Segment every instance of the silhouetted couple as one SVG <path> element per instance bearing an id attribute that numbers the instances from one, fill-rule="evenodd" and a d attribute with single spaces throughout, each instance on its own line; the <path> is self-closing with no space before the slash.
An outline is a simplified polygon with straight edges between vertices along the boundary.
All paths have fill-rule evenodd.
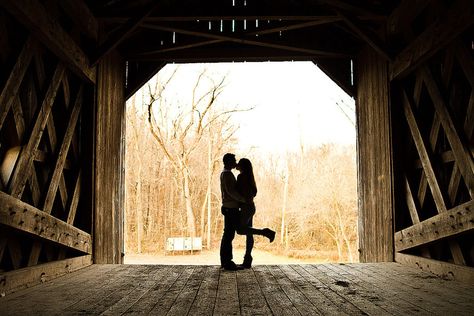
<path id="1" fill-rule="evenodd" d="M 253 200 L 257 193 L 257 189 L 251 163 L 248 159 L 242 158 L 237 165 L 235 154 L 227 153 L 223 158 L 224 168 L 220 176 L 220 180 L 222 199 L 222 206 L 221 211 L 224 216 L 224 231 L 221 242 L 220 254 L 221 266 L 227 270 L 237 270 L 251 267 L 252 262 L 252 258 L 251 254 L 254 243 L 253 235 L 261 235 L 267 237 L 271 243 L 275 237 L 275 231 L 268 228 L 258 229 L 252 227 L 253 217 L 256 210 L 255 205 Z M 232 261 L 233 257 L 232 252 L 232 242 L 236 232 L 241 235 L 246 235 L 246 250 L 243 263 L 238 266 Z M 232 171 L 235 167 L 240 173 L 236 180 Z"/>

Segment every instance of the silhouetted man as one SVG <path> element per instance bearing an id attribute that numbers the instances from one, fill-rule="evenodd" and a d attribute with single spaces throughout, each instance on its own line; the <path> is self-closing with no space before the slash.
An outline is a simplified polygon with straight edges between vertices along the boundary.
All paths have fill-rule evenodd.
<path id="1" fill-rule="evenodd" d="M 234 175 L 231 170 L 237 166 L 236 162 L 235 155 L 227 152 L 223 157 L 224 168 L 220 175 L 220 181 L 222 200 L 222 204 L 221 211 L 224 216 L 224 230 L 221 242 L 220 253 L 221 266 L 227 270 L 237 270 L 239 269 L 236 264 L 232 261 L 233 257 L 232 252 L 232 242 L 239 224 L 239 202 L 245 202 L 245 200 L 236 190 L 236 180 Z"/>

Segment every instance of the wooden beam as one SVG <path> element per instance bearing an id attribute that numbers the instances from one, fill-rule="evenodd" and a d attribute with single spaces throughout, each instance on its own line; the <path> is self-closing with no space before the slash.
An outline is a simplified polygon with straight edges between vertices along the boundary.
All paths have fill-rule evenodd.
<path id="1" fill-rule="evenodd" d="M 405 28 L 410 28 L 412 22 L 423 10 L 430 2 L 432 0 L 402 0 L 396 9 L 395 8 L 387 19 L 387 28 L 391 35 L 402 33 Z"/>
<path id="2" fill-rule="evenodd" d="M 440 261 L 397 252 L 395 255 L 395 261 L 399 263 L 421 269 L 423 271 L 432 273 L 444 279 L 450 279 L 470 284 L 474 283 L 474 268 Z"/>
<path id="3" fill-rule="evenodd" d="M 326 20 L 324 21 L 318 20 L 312 21 L 283 26 L 281 27 L 272 28 L 251 32 L 243 34 L 246 36 L 252 36 L 270 34 L 287 31 L 311 27 L 327 23 L 330 23 Z M 173 51 L 198 47 L 220 43 L 226 40 L 219 40 L 214 40 L 199 41 L 194 43 L 190 43 L 182 45 L 176 45 L 172 47 L 163 48 L 139 53 L 134 53 L 134 56 L 143 56 Z M 336 21 L 335 17 L 332 21 Z M 336 18 L 339 20 L 342 18 Z"/>
<path id="4" fill-rule="evenodd" d="M 0 272 L 0 293 L 5 295 L 39 284 L 46 282 L 61 276 L 78 270 L 91 265 L 92 263 L 92 255 L 85 255 L 78 257 L 42 264 L 32 267 L 24 268 L 7 272 Z"/>
<path id="5" fill-rule="evenodd" d="M 451 149 L 446 151 L 439 154 L 435 156 L 437 157 L 434 157 L 435 160 L 440 162 L 444 164 L 449 163 L 455 161 L 454 155 Z M 414 167 L 418 169 L 423 168 L 423 166 L 421 160 L 417 159 L 414 163 Z"/>
<path id="6" fill-rule="evenodd" d="M 83 51 L 69 35 L 64 30 L 56 19 L 51 16 L 39 1 L 19 0 L 3 0 L 0 4 L 2 6 L 21 23 L 22 23 L 35 35 L 56 55 L 70 67 L 75 72 L 83 78 L 91 82 L 95 82 L 95 69 L 89 66 L 89 59 Z"/>
<path id="7" fill-rule="evenodd" d="M 166 62 L 154 62 L 148 63 L 142 62 L 138 64 L 138 68 L 139 67 L 137 71 L 130 72 L 129 68 L 129 76 L 127 85 L 125 93 L 125 100 L 127 100 L 134 94 L 160 70 L 166 65 Z M 132 73 L 135 75 L 132 77 Z"/>
<path id="8" fill-rule="evenodd" d="M 474 23 L 474 2 L 470 1 L 458 0 L 446 13 L 441 19 L 431 25 L 397 56 L 392 64 L 390 78 L 393 80 L 403 76 L 410 72 L 423 62 L 435 54 L 441 49 Z"/>
<path id="9" fill-rule="evenodd" d="M 98 36 L 98 23 L 95 17 L 83 0 L 62 0 L 57 2 L 68 16 L 70 18 L 74 21 L 74 22 L 85 35 L 97 42 Z"/>
<path id="10" fill-rule="evenodd" d="M 446 205 L 433 168 L 430 156 L 427 150 L 427 147 L 419 129 L 413 111 L 411 103 L 405 91 L 402 91 L 403 97 L 403 107 L 406 119 L 421 161 L 425 174 L 428 183 L 434 199 L 438 212 L 439 213 L 446 211 Z"/>
<path id="11" fill-rule="evenodd" d="M 315 20 L 317 21 L 312 21 L 290 25 L 289 25 L 261 30 L 254 32 L 245 33 L 244 36 L 250 36 L 270 34 L 289 31 L 321 25 L 321 24 L 328 23 L 327 21 Z M 224 40 L 209 40 L 205 41 L 200 41 L 192 43 L 181 45 L 175 45 L 171 47 L 157 49 L 140 53 L 134 53 L 135 57 L 162 53 L 191 48 L 198 47 L 220 43 L 225 42 Z M 340 18 L 337 19 L 340 20 Z"/>
<path id="12" fill-rule="evenodd" d="M 161 4 L 160 1 L 154 1 L 149 5 L 141 12 L 135 17 L 129 19 L 127 22 L 114 32 L 106 37 L 105 41 L 101 44 L 91 59 L 91 65 L 94 66 L 98 63 L 101 58 L 116 47 L 134 31 L 142 22 L 145 18 Z"/>
<path id="13" fill-rule="evenodd" d="M 457 235 L 464 232 L 470 231 L 474 229 L 474 200 L 470 201 L 455 207 L 443 213 L 436 215 L 417 224 L 411 226 L 395 233 L 395 250 L 399 252 L 442 239 Z"/>
<path id="14" fill-rule="evenodd" d="M 21 231 L 32 234 L 37 237 L 57 243 L 77 250 L 89 254 L 92 252 L 92 244 L 91 235 L 44 212 L 3 192 L 0 192 L 0 223 Z"/>
<path id="15" fill-rule="evenodd" d="M 246 39 L 237 37 L 222 35 L 183 29 L 178 28 L 145 23 L 141 26 L 151 29 L 163 31 L 174 32 L 188 35 L 221 40 L 243 44 L 276 49 L 296 52 L 309 54 L 309 55 L 330 57 L 337 58 L 350 57 L 346 54 L 342 53 L 317 50 L 307 48 L 297 47 L 273 43 Z"/>
<path id="16" fill-rule="evenodd" d="M 81 108 L 83 96 L 83 87 L 81 86 L 77 94 L 76 100 L 70 115 L 69 121 L 66 130 L 61 147 L 59 151 L 57 160 L 46 196 L 43 211 L 47 213 L 51 213 L 52 208 L 58 187 L 64 167 L 71 142 L 76 126 L 77 120 L 78 120 Z"/>
<path id="17" fill-rule="evenodd" d="M 346 15 L 339 11 L 337 11 L 338 15 L 341 17 L 344 22 L 358 37 L 364 41 L 385 59 L 390 62 L 392 62 L 392 56 L 388 51 L 385 44 L 377 37 L 377 35 L 364 28 L 357 20 L 350 18 Z"/>
<path id="18" fill-rule="evenodd" d="M 344 91 L 351 97 L 355 97 L 355 87 L 351 81 L 351 70 L 350 66 L 351 64 L 351 60 L 341 60 L 319 59 L 312 59 L 313 63 L 330 78 Z"/>
<path id="19" fill-rule="evenodd" d="M 36 41 L 30 36 L 26 41 L 21 52 L 18 57 L 14 67 L 11 71 L 9 76 L 0 95 L 0 129 L 2 128 L 3 124 L 12 104 L 17 96 L 20 86 L 23 81 L 23 78 L 30 64 L 34 51 L 35 51 Z"/>
<path id="20" fill-rule="evenodd" d="M 423 67 L 420 71 L 425 83 L 425 85 L 430 95 L 437 114 L 439 118 L 454 155 L 456 162 L 465 182 L 471 198 L 474 198 L 474 164 L 468 144 L 464 144 L 460 139 L 459 134 L 453 121 L 452 120 L 447 108 L 447 105 L 439 89 L 437 84 L 434 80 L 429 69 L 427 67 Z"/>
<path id="21" fill-rule="evenodd" d="M 257 15 L 206 15 L 178 16 L 148 16 L 141 22 L 145 23 L 168 22 L 183 22 L 206 21 L 204 22 L 213 21 L 245 21 L 253 21 L 257 20 L 266 21 L 318 21 L 328 23 L 340 21 L 340 17 L 336 15 Z M 123 23 L 129 20 L 125 17 L 121 17 L 103 16 L 98 18 L 100 21 L 108 23 Z M 384 21 L 385 17 L 381 15 L 368 16 L 366 15 L 357 15 L 357 18 L 361 20 L 371 20 Z"/>
<path id="22" fill-rule="evenodd" d="M 52 210 L 53 204 L 57 193 L 57 189 L 63 177 L 63 172 L 66 159 L 80 112 L 82 103 L 83 87 L 81 86 L 77 94 L 76 100 L 71 112 L 69 121 L 57 159 L 56 163 L 47 192 L 43 208 L 43 212 L 50 214 Z M 33 244 L 29 259 L 28 266 L 36 265 L 39 257 L 42 244 L 40 241 L 36 240 Z M 64 210 L 66 205 L 64 201 L 63 204 Z"/>
<path id="23" fill-rule="evenodd" d="M 57 66 L 49 87 L 43 101 L 35 123 L 30 135 L 30 138 L 26 146 L 23 147 L 19 157 L 14 171 L 10 180 L 9 191 L 14 197 L 21 197 L 26 181 L 33 163 L 33 157 L 41 139 L 45 127 L 49 117 L 50 112 L 54 102 L 58 88 L 64 74 L 64 67 L 60 62 Z"/>
<path id="24" fill-rule="evenodd" d="M 82 171 L 80 170 L 77 176 L 76 182 L 75 184 L 74 191 L 70 205 L 68 213 L 67 221 L 66 222 L 71 225 L 73 225 L 75 219 L 77 208 L 79 201 L 81 189 L 81 175 Z"/>
<path id="25" fill-rule="evenodd" d="M 380 16 L 381 14 L 375 12 L 367 8 L 366 8 L 348 3 L 348 1 L 334 0 L 323 0 L 321 1 L 332 7 L 345 10 L 364 16 Z"/>
<path id="26" fill-rule="evenodd" d="M 199 49 L 182 50 L 174 52 L 152 55 L 136 58 L 133 56 L 127 56 L 128 61 L 149 62 L 176 63 L 192 63 L 215 62 L 250 62 L 255 61 L 259 62 L 276 61 L 309 61 L 315 59 L 314 54 L 306 54 L 266 48 L 255 49 L 255 47 L 245 46 L 238 47 L 222 44 L 218 48 L 214 48 L 211 50 L 205 48 Z"/>
<path id="27" fill-rule="evenodd" d="M 418 214 L 418 211 L 415 202 L 413 198 L 413 194 L 408 180 L 405 174 L 402 176 L 404 177 L 405 189 L 406 200 L 410 215 L 412 222 L 412 224 L 416 224 L 420 222 Z"/>

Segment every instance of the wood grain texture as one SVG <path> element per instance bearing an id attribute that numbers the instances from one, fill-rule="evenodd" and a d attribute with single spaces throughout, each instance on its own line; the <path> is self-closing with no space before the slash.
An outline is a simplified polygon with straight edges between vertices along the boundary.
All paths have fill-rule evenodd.
<path id="1" fill-rule="evenodd" d="M 94 263 L 122 263 L 122 256 L 123 230 L 122 232 L 125 191 L 124 176 L 124 160 L 125 148 L 124 143 L 125 125 L 124 72 L 124 62 L 117 53 L 110 53 L 102 59 L 98 66 L 97 102 L 95 136 L 95 160 L 94 164 L 95 172 L 95 190 L 94 249 Z"/>
<path id="2" fill-rule="evenodd" d="M 473 282 L 448 281 L 416 268 L 396 263 L 376 263 L 372 264 L 332 264 L 256 266 L 249 270 L 231 272 L 222 270 L 217 266 L 103 265 L 97 264 L 26 290 L 17 292 L 0 299 L 2 315 L 25 314 L 65 314 L 69 315 L 92 314 L 136 315 L 147 314 L 213 315 L 438 315 L 446 314 L 459 315 L 470 315 L 474 307 L 469 297 L 474 289 Z"/>
<path id="3" fill-rule="evenodd" d="M 387 66 L 386 61 L 370 48 L 365 48 L 357 60 L 357 83 L 356 118 L 358 167 L 359 223 L 359 257 L 361 262 L 388 261 L 393 261 L 393 237 L 392 216 L 394 205 L 392 194 L 392 153 L 391 128 Z"/>
<path id="4" fill-rule="evenodd" d="M 6 225 L 13 228 L 56 243 L 90 254 L 92 251 L 92 244 L 91 235 L 60 220 L 34 207 L 3 192 L 0 192 L 0 224 Z"/>

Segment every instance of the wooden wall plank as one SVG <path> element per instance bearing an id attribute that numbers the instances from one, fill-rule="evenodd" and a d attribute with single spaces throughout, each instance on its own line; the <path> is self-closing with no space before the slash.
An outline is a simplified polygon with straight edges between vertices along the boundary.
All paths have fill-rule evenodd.
<path id="1" fill-rule="evenodd" d="M 404 229 L 395 233 L 395 248 L 397 252 L 412 248 L 445 238 L 457 235 L 463 232 L 474 230 L 474 200 L 470 201 L 455 207 L 443 213 L 434 216 L 419 223 Z"/>
<path id="2" fill-rule="evenodd" d="M 359 240 L 360 262 L 369 262 L 393 261 L 393 215 L 394 204 L 392 188 L 393 184 L 392 173 L 392 146 L 388 78 L 388 63 L 374 51 L 367 47 L 362 51 L 357 60 L 357 92 L 356 115 L 358 175 L 359 213 Z"/>
<path id="3" fill-rule="evenodd" d="M 118 53 L 112 52 L 102 58 L 98 66 L 97 98 L 94 165 L 95 173 L 95 186 L 94 241 L 94 263 L 119 263 L 123 261 L 121 255 L 123 248 L 123 217 L 125 188 L 123 175 L 124 169 L 124 158 L 125 148 L 123 143 L 125 130 L 124 69 L 124 61 Z"/>
<path id="4" fill-rule="evenodd" d="M 95 69 L 89 66 L 89 59 L 83 51 L 69 35 L 64 30 L 56 19 L 52 17 L 41 3 L 37 1 L 21 0 L 6 0 L 1 2 L 2 6 L 21 23 L 22 23 L 35 35 L 55 54 L 80 76 L 85 79 L 91 82 L 95 82 Z"/>
<path id="5" fill-rule="evenodd" d="M 65 274 L 73 272 L 92 264 L 92 255 L 85 255 L 77 257 L 30 267 L 7 272 L 0 272 L 0 289 L 0 293 L 7 294 L 51 280 Z"/>
<path id="6" fill-rule="evenodd" d="M 34 207 L 3 192 L 0 192 L 0 223 L 11 227 L 57 243 L 89 254 L 92 252 L 92 242 L 91 235 L 50 215 L 45 213 Z"/>

